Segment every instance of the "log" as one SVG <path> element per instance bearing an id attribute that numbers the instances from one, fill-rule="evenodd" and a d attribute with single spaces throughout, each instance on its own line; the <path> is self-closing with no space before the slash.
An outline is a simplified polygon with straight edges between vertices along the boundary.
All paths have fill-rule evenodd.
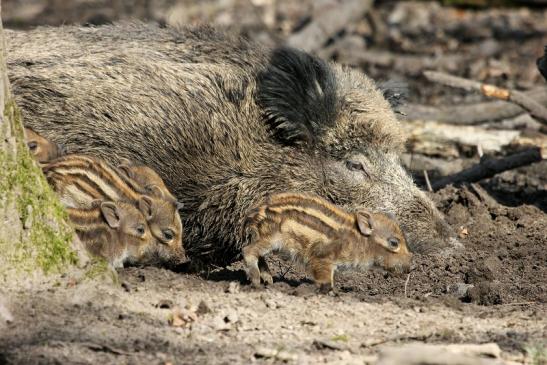
<path id="1" fill-rule="evenodd" d="M 537 147 L 533 147 L 517 153 L 501 158 L 496 159 L 492 158 L 488 158 L 482 159 L 480 163 L 456 174 L 445 177 L 434 182 L 432 185 L 433 190 L 438 190 L 448 185 L 459 185 L 463 183 L 470 183 L 477 182 L 484 179 L 492 177 L 497 174 L 505 171 L 535 163 L 547 158 L 547 150 Z"/>
<path id="2" fill-rule="evenodd" d="M 526 95 L 525 93 L 516 90 L 501 88 L 493 85 L 446 74 L 446 73 L 431 71 L 425 71 L 424 75 L 428 80 L 452 87 L 459 88 L 470 91 L 479 91 L 485 96 L 507 101 L 511 101 L 520 106 L 524 109 L 530 112 L 530 114 L 541 122 L 547 124 L 547 108 Z"/>
<path id="3" fill-rule="evenodd" d="M 369 50 L 363 51 L 352 49 L 340 49 L 338 52 L 338 61 L 344 64 L 359 65 L 357 66 L 372 65 L 392 69 L 410 76 L 417 76 L 421 75 L 424 69 L 432 69 L 457 70 L 459 65 L 465 63 L 469 58 L 462 55 L 454 54 L 446 54 L 435 57 L 431 56 L 400 54 L 384 51 Z"/>
<path id="4" fill-rule="evenodd" d="M 408 135 L 408 148 L 410 152 L 433 156 L 442 156 L 446 158 L 458 158 L 460 155 L 459 151 L 465 146 L 475 149 L 479 143 L 485 152 L 500 151 L 505 146 L 513 142 L 520 136 L 521 132 L 512 130 L 489 130 L 480 126 L 458 126 L 430 121 L 409 121 L 403 125 Z"/>
<path id="5" fill-rule="evenodd" d="M 326 5 L 317 11 L 317 16 L 306 26 L 298 32 L 290 36 L 287 40 L 287 45 L 310 52 L 316 52 L 326 43 L 328 39 L 344 28 L 348 24 L 362 17 L 364 13 L 368 11 L 373 4 L 373 0 L 339 0 L 334 2 L 330 2 Z"/>
<path id="6" fill-rule="evenodd" d="M 512 118 L 522 114 L 526 111 L 522 107 L 510 102 L 498 100 L 494 101 L 463 105 L 433 107 L 415 104 L 407 104 L 400 109 L 406 116 L 406 120 L 428 120 L 451 124 L 466 125 L 473 125 L 487 122 Z M 526 96 L 533 99 L 543 105 L 547 105 L 547 88 L 543 87 L 531 91 L 525 92 Z"/>

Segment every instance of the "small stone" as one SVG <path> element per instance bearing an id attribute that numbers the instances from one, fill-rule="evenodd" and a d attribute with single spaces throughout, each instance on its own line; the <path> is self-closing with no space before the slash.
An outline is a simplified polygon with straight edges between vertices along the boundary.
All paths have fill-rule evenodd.
<path id="1" fill-rule="evenodd" d="M 3 299 L 0 295 L 0 319 L 5 323 L 12 323 L 14 319 L 13 316 L 5 304 Z"/>
<path id="2" fill-rule="evenodd" d="M 131 286 L 128 282 L 124 281 L 121 283 L 121 287 L 127 292 L 131 292 L 132 287 Z"/>
<path id="3" fill-rule="evenodd" d="M 275 357 L 278 353 L 278 351 L 274 349 L 269 348 L 260 346 L 255 349 L 254 356 L 257 358 L 271 358 Z"/>
<path id="4" fill-rule="evenodd" d="M 227 290 L 228 293 L 232 294 L 236 294 L 240 292 L 240 286 L 239 282 L 238 282 L 233 281 L 229 283 Z"/>
<path id="5" fill-rule="evenodd" d="M 277 307 L 277 305 L 275 301 L 271 299 L 265 299 L 264 302 L 266 306 L 267 307 L 271 309 L 276 309 Z"/>
<path id="6" fill-rule="evenodd" d="M 466 296 L 467 296 L 469 289 L 473 288 L 475 286 L 474 285 L 462 283 L 454 283 L 456 284 L 451 284 L 447 286 L 447 293 L 455 296 L 458 298 L 462 298 Z"/>
<path id="7" fill-rule="evenodd" d="M 287 362 L 292 361 L 296 361 L 298 358 L 297 354 L 292 353 L 284 350 L 280 350 L 275 357 L 279 360 L 282 361 Z"/>
<path id="8" fill-rule="evenodd" d="M 204 300 L 201 300 L 197 307 L 196 314 L 201 315 L 207 314 L 212 312 L 211 308 L 209 306 Z"/>

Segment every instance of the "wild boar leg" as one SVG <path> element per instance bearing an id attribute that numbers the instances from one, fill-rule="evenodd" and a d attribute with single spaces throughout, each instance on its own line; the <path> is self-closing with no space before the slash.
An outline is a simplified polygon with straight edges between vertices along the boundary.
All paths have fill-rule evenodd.
<path id="1" fill-rule="evenodd" d="M 258 265 L 260 272 L 260 276 L 265 285 L 269 285 L 273 284 L 273 277 L 272 277 L 270 269 L 264 257 L 260 256 L 258 260 Z"/>
<path id="2" fill-rule="evenodd" d="M 310 266 L 313 277 L 316 284 L 318 288 L 321 293 L 327 293 L 333 290 L 333 281 L 334 267 L 330 261 L 324 260 L 314 260 L 310 262 Z"/>

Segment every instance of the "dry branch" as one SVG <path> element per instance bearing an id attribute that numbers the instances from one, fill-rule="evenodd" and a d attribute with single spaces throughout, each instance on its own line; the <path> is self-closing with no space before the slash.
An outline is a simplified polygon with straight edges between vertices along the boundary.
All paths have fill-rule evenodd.
<path id="1" fill-rule="evenodd" d="M 547 124 L 547 108 L 546 108 L 522 92 L 514 90 L 497 87 L 497 86 L 446 74 L 444 73 L 432 71 L 425 71 L 424 75 L 428 80 L 452 87 L 459 88 L 470 91 L 479 91 L 485 96 L 507 101 L 511 101 L 516 104 L 529 111 L 531 115 L 543 123 Z"/>
<path id="2" fill-rule="evenodd" d="M 408 104 L 402 107 L 401 111 L 405 113 L 407 120 L 429 120 L 453 124 L 466 125 L 472 125 L 490 121 L 507 119 L 515 117 L 525 112 L 519 105 L 505 101 L 497 100 L 494 101 L 462 105 L 433 107 L 415 104 Z M 528 97 L 543 105 L 547 104 L 547 88 L 541 88 L 523 93 Z"/>
<path id="3" fill-rule="evenodd" d="M 359 65 L 375 65 L 380 67 L 392 69 L 410 76 L 416 76 L 421 75 L 423 70 L 429 68 L 451 70 L 456 70 L 459 64 L 468 62 L 470 58 L 456 54 L 446 54 L 438 56 L 409 55 L 384 51 L 353 49 L 339 48 L 337 52 L 338 54 L 338 59 L 341 63 Z"/>
<path id="4" fill-rule="evenodd" d="M 478 164 L 460 172 L 459 173 L 442 178 L 432 184 L 432 189 L 437 190 L 451 184 L 457 185 L 463 183 L 470 183 L 479 181 L 486 178 L 489 178 L 501 172 L 512 169 L 528 165 L 533 163 L 538 162 L 547 157 L 547 152 L 538 147 L 534 147 L 499 159 L 484 159 Z"/>
<path id="5" fill-rule="evenodd" d="M 318 16 L 300 31 L 290 36 L 287 40 L 287 44 L 292 47 L 299 48 L 309 52 L 313 52 L 318 50 L 325 44 L 328 39 L 341 30 L 350 23 L 362 17 L 365 12 L 372 6 L 373 0 L 344 0 L 339 2 L 329 4 L 319 11 Z"/>

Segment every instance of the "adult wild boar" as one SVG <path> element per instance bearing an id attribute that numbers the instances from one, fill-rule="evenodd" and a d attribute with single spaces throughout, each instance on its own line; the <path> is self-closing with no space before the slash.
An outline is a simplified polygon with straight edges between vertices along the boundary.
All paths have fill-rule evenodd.
<path id="1" fill-rule="evenodd" d="M 326 62 L 294 49 L 283 48 L 271 50 L 207 28 L 179 30 L 136 23 L 129 23 L 93 28 L 75 27 L 41 28 L 28 32 L 7 32 L 9 76 L 26 125 L 72 152 L 87 153 L 117 163 L 122 157 L 137 161 L 156 169 L 177 198 L 184 204 L 185 245 L 190 258 L 206 257 L 212 263 L 227 264 L 238 256 L 247 239 L 241 235 L 241 225 L 248 211 L 270 193 L 289 191 L 315 193 L 348 209 L 363 207 L 395 213 L 407 234 L 411 247 L 444 247 L 452 233 L 430 200 L 414 184 L 399 162 L 398 154 L 403 148 L 404 139 L 398 122 L 383 94 L 369 78 L 356 71 Z"/>

